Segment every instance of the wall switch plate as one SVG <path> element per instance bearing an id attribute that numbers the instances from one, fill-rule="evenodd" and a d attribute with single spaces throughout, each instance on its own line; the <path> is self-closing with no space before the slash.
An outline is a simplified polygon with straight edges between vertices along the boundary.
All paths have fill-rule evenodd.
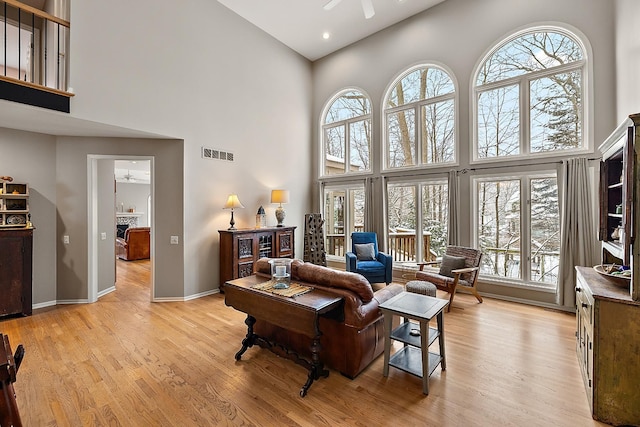
<path id="1" fill-rule="evenodd" d="M 70 237 L 68 235 L 64 235 L 63 238 L 63 243 L 65 244 L 69 244 L 70 242 Z"/>
<path id="2" fill-rule="evenodd" d="M 170 244 L 174 245 L 178 245 L 179 243 L 179 237 L 177 236 L 170 236 Z"/>
<path id="3" fill-rule="evenodd" d="M 102 232 L 101 235 L 101 240 L 106 240 L 107 237 L 106 232 Z"/>

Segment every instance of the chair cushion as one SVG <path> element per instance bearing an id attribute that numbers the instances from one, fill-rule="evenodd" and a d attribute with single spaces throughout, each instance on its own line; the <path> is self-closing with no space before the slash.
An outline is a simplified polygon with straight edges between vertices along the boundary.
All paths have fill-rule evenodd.
<path id="1" fill-rule="evenodd" d="M 356 253 L 357 261 L 368 261 L 376 259 L 375 252 L 375 247 L 374 243 L 367 243 L 363 244 L 354 244 Z"/>
<path id="2" fill-rule="evenodd" d="M 441 275 L 449 277 L 453 277 L 452 270 L 464 268 L 465 267 L 466 257 L 451 256 L 445 254 L 442 259 L 441 265 L 439 273 Z"/>
<path id="3" fill-rule="evenodd" d="M 379 272 L 384 273 L 386 267 L 382 263 L 376 260 L 370 260 L 366 261 L 362 261 L 358 262 L 357 268 L 357 272 Z"/>

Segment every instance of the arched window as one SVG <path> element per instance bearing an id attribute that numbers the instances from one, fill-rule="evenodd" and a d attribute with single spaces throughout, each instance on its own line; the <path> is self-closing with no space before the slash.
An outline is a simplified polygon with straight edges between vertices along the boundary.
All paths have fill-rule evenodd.
<path id="1" fill-rule="evenodd" d="M 322 138 L 323 160 L 321 171 L 321 176 L 367 172 L 371 170 L 370 158 L 371 144 L 371 108 L 369 98 L 357 89 L 348 89 L 339 93 L 329 102 L 322 123 L 323 134 Z"/>
<path id="2" fill-rule="evenodd" d="M 456 162 L 455 141 L 455 85 L 449 73 L 440 67 L 432 65 L 421 65 L 409 69 L 391 84 L 384 102 L 386 130 L 385 141 L 385 169 L 392 169 Z"/>
<path id="3" fill-rule="evenodd" d="M 587 146 L 584 135 L 584 87 L 586 64 L 584 49 L 574 36 L 560 28 L 536 28 L 519 32 L 496 46 L 479 65 L 474 82 L 475 117 L 474 160 L 480 160 L 529 155 L 542 155 L 554 152 L 583 151 Z"/>

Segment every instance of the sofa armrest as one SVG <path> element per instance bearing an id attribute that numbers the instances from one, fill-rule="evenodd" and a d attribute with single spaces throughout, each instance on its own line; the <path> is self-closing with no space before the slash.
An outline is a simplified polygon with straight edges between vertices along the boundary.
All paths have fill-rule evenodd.
<path id="1" fill-rule="evenodd" d="M 398 294 L 404 291 L 404 286 L 396 283 L 393 283 L 377 290 L 374 294 L 374 298 L 379 305 L 386 301 Z"/>
<path id="2" fill-rule="evenodd" d="M 355 272 L 356 270 L 357 257 L 356 256 L 353 252 L 348 252 L 345 254 L 346 260 L 346 271 Z"/>
<path id="3" fill-rule="evenodd" d="M 399 284 L 391 284 L 376 291 L 372 300 L 365 303 L 353 293 L 345 290 L 337 289 L 331 291 L 343 297 L 345 302 L 345 324 L 359 328 L 374 322 L 381 316 L 381 312 L 379 308 L 379 304 L 404 291 L 404 287 Z"/>

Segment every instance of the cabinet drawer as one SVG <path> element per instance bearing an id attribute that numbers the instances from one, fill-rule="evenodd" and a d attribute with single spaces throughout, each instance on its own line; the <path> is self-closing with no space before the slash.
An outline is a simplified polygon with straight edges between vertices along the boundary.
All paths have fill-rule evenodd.
<path id="1" fill-rule="evenodd" d="M 594 300 L 589 288 L 582 281 L 580 277 L 578 277 L 576 288 L 576 302 L 577 314 L 583 317 L 587 324 L 583 326 L 590 328 L 589 329 L 593 330 L 593 314 Z"/>

